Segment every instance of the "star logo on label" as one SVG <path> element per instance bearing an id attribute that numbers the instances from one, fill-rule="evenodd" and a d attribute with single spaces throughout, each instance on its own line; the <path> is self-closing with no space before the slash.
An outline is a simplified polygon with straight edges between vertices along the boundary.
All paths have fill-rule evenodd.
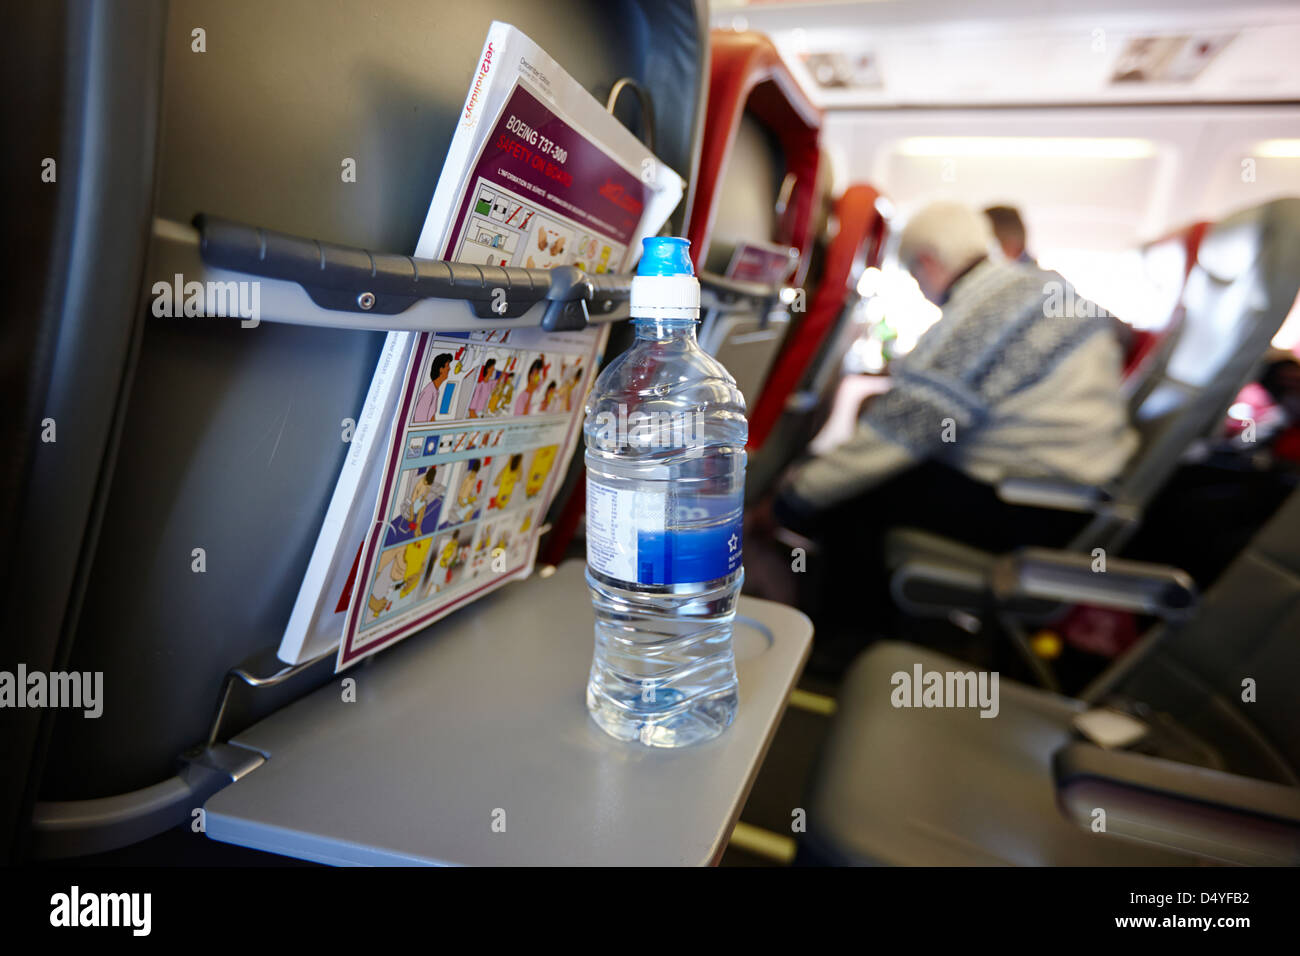
<path id="1" fill-rule="evenodd" d="M 733 552 L 736 551 L 739 542 L 737 536 L 733 533 L 728 540 L 728 544 L 729 552 Z"/>

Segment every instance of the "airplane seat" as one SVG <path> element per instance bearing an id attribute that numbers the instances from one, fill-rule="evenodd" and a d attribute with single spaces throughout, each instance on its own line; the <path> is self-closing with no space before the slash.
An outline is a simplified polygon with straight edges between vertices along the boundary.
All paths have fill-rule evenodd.
<path id="1" fill-rule="evenodd" d="M 1206 232 L 1186 281 L 1181 302 L 1183 317 L 1168 353 L 1151 376 L 1133 416 L 1143 443 L 1119 481 L 1120 497 L 1132 507 L 1142 508 L 1159 490 L 1188 446 L 1217 428 L 1233 398 L 1250 379 L 1290 309 L 1300 286 L 1300 198 L 1284 198 L 1244 210 L 1224 219 Z"/>
<path id="2" fill-rule="evenodd" d="M 1196 264 L 1200 244 L 1213 223 L 1200 221 L 1144 246 L 1143 253 L 1149 271 L 1161 274 L 1153 277 L 1159 285 L 1169 288 L 1172 304 L 1162 325 L 1153 328 L 1133 330 L 1132 340 L 1125 354 L 1123 373 L 1125 393 L 1129 396 L 1130 407 L 1136 410 L 1149 392 L 1150 386 L 1163 369 L 1176 342 L 1184 314 L 1182 298 L 1187 282 Z"/>
<path id="3" fill-rule="evenodd" d="M 835 162 L 830 151 L 820 147 L 809 229 L 809 245 L 806 252 L 802 278 L 804 289 L 812 291 L 820 281 L 824 270 L 825 260 L 833 230 L 834 201 L 839 197 L 835 190 L 843 185 L 837 183 Z M 795 327 L 807 312 L 800 312 L 791 315 L 791 327 Z"/>
<path id="4" fill-rule="evenodd" d="M 879 266 L 889 227 L 880 210 L 880 193 L 868 184 L 852 184 L 834 201 L 830 220 L 833 224 L 820 274 L 807 309 L 791 332 L 750 417 L 751 465 L 746 497 L 752 500 L 763 494 L 784 468 L 805 449 L 817 429 L 816 417 L 834 395 L 844 359 L 859 329 L 853 319 L 860 300 L 856 285 L 865 267 Z"/>
<path id="5" fill-rule="evenodd" d="M 717 186 L 717 209 L 700 276 L 727 276 L 733 257 L 749 241 L 769 242 L 780 233 L 780 218 L 777 210 L 787 178 L 785 160 L 779 139 L 748 110 L 740 117 L 728 162 Z M 754 402 L 776 354 L 787 334 L 789 315 L 783 304 L 769 296 L 740 299 L 702 308 L 698 339 L 702 348 L 722 362 L 736 380 L 749 406 Z M 792 259 L 788 261 L 788 273 L 795 272 L 798 262 Z"/>
<path id="6" fill-rule="evenodd" d="M 717 209 L 701 270 L 717 275 L 725 275 L 735 251 L 747 240 L 777 236 L 781 220 L 777 210 L 786 176 L 786 164 L 781 142 L 752 112 L 745 110 L 740 118 L 726 167 L 717 184 Z"/>
<path id="7" fill-rule="evenodd" d="M 922 693 L 932 672 L 949 687 L 947 673 L 974 673 L 969 665 L 917 646 L 896 642 L 877 643 L 854 662 L 839 692 L 837 712 L 808 794 L 808 832 L 801 851 L 808 862 L 913 865 L 1109 865 L 1300 864 L 1300 739 L 1290 693 L 1300 673 L 1300 492 L 1293 494 L 1180 626 L 1177 614 L 1155 628 L 1076 699 L 1005 680 L 965 697 L 934 698 L 952 706 L 926 706 Z M 1051 583 L 1062 598 L 1075 586 L 1098 586 L 1120 607 L 1132 608 L 1131 587 L 1144 585 L 1152 596 L 1168 586 L 1168 571 L 1132 562 L 1122 582 L 1101 585 L 1086 563 L 1054 566 Z M 1106 706 L 1119 709 L 1147 730 L 1140 740 L 1103 749 L 1074 727 L 1081 713 Z M 1033 564 L 1011 560 L 1000 567 L 1014 579 L 1005 591 L 1043 593 L 1044 575 L 1017 574 Z"/>
<path id="8" fill-rule="evenodd" d="M 1119 553 L 1139 526 L 1144 510 L 1173 473 L 1185 451 L 1218 426 L 1226 409 L 1253 371 L 1288 312 L 1300 286 L 1300 198 L 1284 198 L 1239 211 L 1209 229 L 1201 243 L 1182 298 L 1184 317 L 1167 356 L 1152 377 L 1134 417 L 1141 444 L 1121 474 L 1109 487 L 1097 488 L 1063 480 L 1007 478 L 998 485 L 998 495 L 1009 503 L 1092 515 L 1068 546 L 1070 552 L 1085 553 L 1101 547 L 1111 554 Z M 904 584 L 924 591 L 930 579 L 949 580 L 952 560 L 935 544 L 935 537 L 899 527 L 889 537 L 896 594 Z M 941 589 L 955 610 L 987 605 L 987 595 L 966 592 L 959 599 L 950 587 Z M 942 616 L 943 607 L 935 605 L 924 613 Z"/>
<path id="9" fill-rule="evenodd" d="M 97 720 L 50 710 L 24 712 L 25 734 L 5 762 L 6 773 L 32 780 L 23 806 L 2 806 L 4 848 L 48 856 L 50 835 L 84 830 L 72 847 L 108 849 L 163 831 L 198 807 L 187 750 L 207 740 L 227 673 L 239 666 L 264 674 L 280 640 L 349 445 L 346 422 L 361 410 L 385 334 L 263 323 L 251 329 L 224 318 L 158 318 L 150 314 L 146 264 L 154 219 L 186 222 L 203 212 L 350 246 L 406 253 L 414 250 L 466 93 L 470 67 L 494 18 L 520 27 L 602 101 L 624 76 L 654 92 L 653 126 L 625 101 L 616 111 L 683 179 L 692 180 L 698 160 L 708 58 L 706 6 L 697 0 L 533 3 L 511 0 L 475 5 L 383 0 L 361 7 L 310 2 L 202 4 L 156 2 L 58 5 L 66 30 L 31 71 L 61 69 L 65 124 L 74 132 L 58 162 L 59 227 L 46 259 L 32 268 L 66 294 L 45 297 L 51 372 L 46 392 L 24 409 L 34 435 L 45 417 L 57 419 L 57 442 L 40 445 L 14 513 L 28 516 L 6 542 L 6 554 L 27 556 L 6 582 L 13 630 L 29 667 L 104 673 L 103 712 Z M 264 690 L 237 687 L 225 709 L 224 738 L 331 679 L 332 663 L 325 659 Z M 193 50 L 195 24 L 206 30 L 206 51 Z M 684 230 L 682 208 L 670 228 Z"/>
<path id="10" fill-rule="evenodd" d="M 797 264 L 801 277 L 797 288 L 792 284 L 788 286 L 782 304 L 789 306 L 773 312 L 771 316 L 784 325 L 784 334 L 776 357 L 771 361 L 763 383 L 765 387 L 783 352 L 794 347 L 802 333 L 808 314 L 807 303 L 821 282 L 832 235 L 834 208 L 834 172 L 829 152 L 820 151 L 813 196 L 808 248 Z M 753 452 L 753 420 L 758 405 L 767 391 L 760 390 L 748 409 L 751 424 L 749 449 Z M 782 188 L 788 189 L 792 180 L 788 177 Z M 753 477 L 751 453 L 751 467 L 747 479 L 752 482 Z"/>
<path id="11" fill-rule="evenodd" d="M 789 319 L 787 306 L 779 300 L 780 281 L 740 281 L 724 274 L 737 247 L 745 241 L 794 249 L 795 267 L 785 284 L 798 286 L 806 273 L 811 246 L 820 154 L 818 142 L 822 115 L 803 91 L 769 38 L 757 33 L 715 29 L 711 36 L 711 68 L 707 116 L 702 138 L 699 172 L 691 187 L 687 235 L 704 297 L 699 338 L 702 347 L 729 368 L 752 409 L 785 336 Z"/>

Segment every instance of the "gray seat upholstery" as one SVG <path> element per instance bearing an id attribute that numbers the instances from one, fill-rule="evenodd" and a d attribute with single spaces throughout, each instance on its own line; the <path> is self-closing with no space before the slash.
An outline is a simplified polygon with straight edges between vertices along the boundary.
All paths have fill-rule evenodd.
<path id="1" fill-rule="evenodd" d="M 914 528 L 894 528 L 885 535 L 885 566 L 891 573 L 891 592 L 896 606 L 904 613 L 919 616 L 951 618 L 953 611 L 979 615 L 989 606 L 988 582 L 997 555 L 933 533 Z M 911 569 L 920 569 L 920 573 L 914 576 Z"/>
<path id="2" fill-rule="evenodd" d="M 1192 625 L 1175 637 L 1158 643 L 1137 667 L 1116 682 L 1113 691 L 1179 717 L 1180 722 L 1201 739 L 1233 742 L 1231 746 L 1219 746 L 1223 770 L 1295 784 L 1300 774 L 1300 708 L 1295 695 L 1300 676 L 1300 492 L 1293 492 L 1279 511 L 1220 576 L 1202 604 Z M 1255 700 L 1243 701 L 1243 681 L 1254 681 Z"/>
<path id="3" fill-rule="evenodd" d="M 1144 397 L 1132 412 L 1142 443 L 1116 483 L 1112 498 L 1074 544 L 1075 550 L 1122 547 L 1136 527 L 1136 519 L 1164 485 L 1191 444 L 1218 428 L 1230 403 L 1252 375 L 1295 302 L 1300 286 L 1300 198 L 1283 198 L 1237 212 L 1210 228 L 1198 249 L 1196 262 L 1188 276 L 1180 305 L 1184 314 L 1167 357 L 1143 385 Z"/>
<path id="4" fill-rule="evenodd" d="M 723 276 L 737 247 L 747 241 L 771 242 L 778 231 L 779 219 L 776 208 L 783 181 L 785 160 L 780 144 L 764 124 L 747 110 L 741 116 L 729 156 L 717 183 L 716 211 L 703 269 Z"/>
<path id="5" fill-rule="evenodd" d="M 971 666 L 905 643 L 878 643 L 855 662 L 842 686 L 834 725 L 814 780 L 808 807 L 809 847 L 820 859 L 843 863 L 972 864 L 1171 865 L 1199 861 L 1300 862 L 1300 722 L 1296 720 L 1294 689 L 1300 666 L 1300 494 L 1296 492 L 1223 574 L 1182 631 L 1160 625 L 1076 700 L 1002 680 L 996 717 L 984 719 L 976 708 L 896 708 L 891 701 L 893 673 L 969 671 Z M 1138 765 L 1138 783 L 1093 772 L 1101 783 L 1087 791 L 1111 801 L 1111 825 L 1105 834 L 1089 831 L 1086 818 L 1072 821 L 1060 807 L 1053 777 L 1080 746 L 1069 722 L 1086 701 L 1123 704 L 1153 728 L 1140 752 L 1109 761 L 1120 772 Z M 1187 793 L 1162 793 L 1163 780 L 1182 771 Z M 1077 782 L 1057 782 L 1065 794 Z M 1086 811 L 1066 800 L 1078 818 Z"/>
<path id="6" fill-rule="evenodd" d="M 348 447 L 347 422 L 362 406 L 384 335 L 264 323 L 250 330 L 217 318 L 166 319 L 151 315 L 146 263 L 153 218 L 185 222 L 202 212 L 342 244 L 396 252 L 413 250 L 465 97 L 471 65 L 494 18 L 520 27 L 602 101 L 620 78 L 629 76 L 655 95 L 653 129 L 645 128 L 630 96 L 618 102 L 618 115 L 685 179 L 694 179 L 706 93 L 708 12 L 700 0 L 536 3 L 510 0 L 475 6 L 420 0 L 379 0 L 363 5 L 324 5 L 308 1 L 61 3 L 37 4 L 49 17 L 48 42 L 16 68 L 67 93 L 53 105 L 69 135 L 20 153 L 44 156 L 58 146 L 58 249 L 26 267 L 63 296 L 22 294 L 19 324 L 42 329 L 29 402 L 22 409 L 25 447 L 36 447 L 9 514 L 22 516 L 3 552 L 24 557 L 3 582 L 21 659 L 33 667 L 104 673 L 103 717 L 89 721 L 65 712 L 23 710 L 20 743 L 0 751 L 21 800 L 0 802 L 0 857 L 16 846 L 36 800 L 65 803 L 141 791 L 174 774 L 178 755 L 204 740 L 228 669 L 266 656 L 279 641 Z M 247 725 L 330 678 L 326 662 L 277 687 L 231 699 L 226 728 Z M 35 440 L 46 416 L 57 418 L 57 443 Z M 190 52 L 195 25 L 206 29 L 207 52 Z M 340 175 L 344 158 L 356 161 L 355 182 Z M 203 574 L 191 564 L 199 547 L 207 555 Z"/>
<path id="7" fill-rule="evenodd" d="M 741 116 L 731 153 L 718 185 L 717 209 L 704 269 L 711 274 L 724 275 L 737 248 L 745 241 L 771 242 L 778 230 L 777 200 L 782 186 L 784 157 L 773 135 L 748 111 Z M 746 299 L 738 303 L 704 311 L 698 336 L 702 348 L 718 359 L 732 374 L 745 397 L 747 407 L 752 408 L 789 328 L 789 313 L 778 301 L 762 302 Z"/>
<path id="8" fill-rule="evenodd" d="M 886 537 L 885 546 L 887 567 L 898 567 L 911 560 L 926 558 L 960 567 L 981 570 L 987 569 L 994 556 L 988 552 L 942 536 L 913 528 L 899 528 L 891 531 Z"/>
<path id="9" fill-rule="evenodd" d="M 1100 839 L 1067 820 L 1057 807 L 1051 772 L 1052 755 L 1070 740 L 1070 719 L 1084 707 L 1080 702 L 1008 681 L 999 683 L 1000 710 L 995 718 L 982 718 L 975 708 L 895 708 L 891 702 L 891 675 L 921 665 L 923 671 L 969 671 L 970 665 L 907 643 L 881 642 L 857 659 L 842 685 L 833 730 L 823 752 L 808 808 L 808 840 L 820 859 L 833 863 L 946 866 L 969 865 L 1165 865 L 1194 863 L 1191 857 L 1147 850 L 1117 841 Z"/>

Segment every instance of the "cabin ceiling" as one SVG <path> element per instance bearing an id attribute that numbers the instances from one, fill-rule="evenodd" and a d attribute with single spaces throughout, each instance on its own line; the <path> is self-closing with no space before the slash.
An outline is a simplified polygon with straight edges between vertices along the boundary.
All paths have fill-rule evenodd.
<path id="1" fill-rule="evenodd" d="M 876 0 L 870 2 L 778 3 L 714 0 L 711 16 L 714 27 L 757 30 L 769 34 L 817 103 L 827 110 L 940 106 L 1273 102 L 1300 101 L 1300 70 L 1295 68 L 1295 51 L 1300 49 L 1300 4 L 1287 0 L 1229 4 L 1204 0 L 1102 0 L 1086 5 L 1058 0 Z"/>

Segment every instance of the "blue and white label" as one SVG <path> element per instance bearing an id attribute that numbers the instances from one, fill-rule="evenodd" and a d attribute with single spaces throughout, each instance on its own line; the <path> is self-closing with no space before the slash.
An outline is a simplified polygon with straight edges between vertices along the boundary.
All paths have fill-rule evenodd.
<path id="1" fill-rule="evenodd" d="M 739 493 L 734 502 L 721 500 L 716 505 L 725 505 L 729 516 L 717 523 L 709 521 L 708 506 L 700 501 L 685 510 L 691 513 L 669 517 L 669 507 L 682 511 L 683 505 L 670 503 L 666 493 L 643 490 L 617 489 L 588 477 L 587 520 L 588 564 L 594 571 L 609 578 L 642 585 L 667 585 L 708 582 L 725 577 L 741 568 L 743 520 Z"/>

